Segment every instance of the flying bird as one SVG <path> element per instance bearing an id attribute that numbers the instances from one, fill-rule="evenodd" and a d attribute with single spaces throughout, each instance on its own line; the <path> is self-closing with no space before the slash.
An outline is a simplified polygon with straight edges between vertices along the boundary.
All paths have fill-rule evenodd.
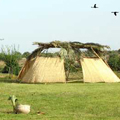
<path id="1" fill-rule="evenodd" d="M 93 8 L 98 8 L 95 3 L 94 6 L 90 7 Z"/>
<path id="2" fill-rule="evenodd" d="M 114 13 L 115 16 L 117 16 L 117 13 L 120 13 L 116 11 L 110 13 Z"/>

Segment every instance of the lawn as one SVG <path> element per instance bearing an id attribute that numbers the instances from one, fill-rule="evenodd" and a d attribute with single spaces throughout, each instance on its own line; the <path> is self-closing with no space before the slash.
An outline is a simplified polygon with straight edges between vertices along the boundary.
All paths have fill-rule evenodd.
<path id="1" fill-rule="evenodd" d="M 53 120 L 119 120 L 120 118 L 120 83 L 93 83 L 95 84 L 89 83 L 82 83 L 52 84 L 25 84 L 15 83 L 8 80 L 5 81 L 1 80 L 0 81 L 0 120 Z M 12 111 L 12 107 L 11 103 L 8 99 L 9 95 L 14 95 L 18 98 L 19 102 L 19 103 L 32 105 L 31 106 L 31 111 L 28 115 L 22 114 L 13 114 Z M 38 111 L 43 112 L 43 114 L 37 114 Z"/>

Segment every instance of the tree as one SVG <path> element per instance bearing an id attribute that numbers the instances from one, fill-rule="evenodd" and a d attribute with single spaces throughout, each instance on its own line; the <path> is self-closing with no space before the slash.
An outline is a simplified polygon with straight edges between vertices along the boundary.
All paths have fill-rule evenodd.
<path id="1" fill-rule="evenodd" d="M 108 63 L 112 69 L 117 71 L 118 70 L 120 69 L 119 66 L 120 62 L 120 58 L 118 54 L 113 52 L 113 54 L 111 54 L 109 58 Z"/>
<path id="2" fill-rule="evenodd" d="M 28 52 L 24 52 L 22 56 L 22 57 L 26 58 L 31 54 Z"/>
<path id="3" fill-rule="evenodd" d="M 19 59 L 20 61 L 21 57 L 21 53 L 16 50 L 15 46 L 5 46 L 7 47 L 2 47 L 1 51 L 3 51 L 1 53 L 2 59 L 5 63 L 6 65 L 3 70 L 3 72 L 6 72 L 10 74 L 11 76 L 13 74 L 18 75 L 20 68 L 18 62 Z"/>
<path id="4" fill-rule="evenodd" d="M 118 53 L 120 54 L 120 49 L 118 49 Z"/>

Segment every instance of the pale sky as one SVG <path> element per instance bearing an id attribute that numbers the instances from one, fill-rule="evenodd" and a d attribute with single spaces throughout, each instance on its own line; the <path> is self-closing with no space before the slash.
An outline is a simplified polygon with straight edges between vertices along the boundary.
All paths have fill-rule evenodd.
<path id="1" fill-rule="evenodd" d="M 33 46 L 32 43 L 36 41 L 39 42 L 50 42 L 54 40 L 67 41 L 77 41 L 85 43 L 88 42 L 92 42 L 101 44 L 105 45 L 109 45 L 112 49 L 116 50 L 120 48 L 120 13 L 119 13 L 117 17 L 110 12 L 114 11 L 118 11 L 120 12 L 120 0 L 0 0 L 0 39 L 4 38 L 4 40 L 0 41 L 0 45 L 14 45 L 18 46 L 19 44 L 19 50 L 20 52 L 33 51 L 38 46 Z M 96 3 L 99 8 L 97 9 L 92 9 L 91 6 Z"/>

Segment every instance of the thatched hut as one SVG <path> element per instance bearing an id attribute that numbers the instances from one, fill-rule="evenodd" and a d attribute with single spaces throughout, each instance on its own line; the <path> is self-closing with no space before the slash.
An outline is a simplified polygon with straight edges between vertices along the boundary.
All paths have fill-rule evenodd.
<path id="1" fill-rule="evenodd" d="M 90 43 L 72 42 L 68 42 L 52 41 L 54 42 L 47 43 L 43 43 L 35 42 L 34 45 L 38 45 L 38 48 L 32 52 L 32 53 L 28 58 L 18 77 L 19 80 L 20 78 L 22 82 L 34 83 L 41 82 L 39 83 L 54 82 L 66 82 L 67 79 L 69 74 L 69 68 L 72 63 L 70 62 L 73 61 L 78 61 L 78 63 L 82 65 L 83 75 L 84 82 L 119 82 L 120 80 L 113 72 L 110 68 L 100 57 L 101 53 L 107 48 L 109 48 L 110 47 L 94 43 Z M 42 57 L 41 55 L 42 51 L 50 48 L 59 48 L 61 49 L 58 55 L 59 56 L 51 57 Z M 93 53 L 94 55 L 94 57 L 90 58 L 82 57 L 80 49 L 82 48 L 83 49 L 87 49 Z M 65 64 L 67 64 L 67 69 L 65 69 Z"/>

